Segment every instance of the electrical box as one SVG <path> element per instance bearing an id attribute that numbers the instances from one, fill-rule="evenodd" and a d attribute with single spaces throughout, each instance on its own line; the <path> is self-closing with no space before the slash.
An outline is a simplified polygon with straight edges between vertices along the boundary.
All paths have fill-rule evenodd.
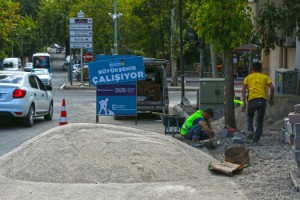
<path id="1" fill-rule="evenodd" d="M 297 71 L 290 69 L 280 68 L 275 70 L 275 94 L 282 94 L 297 95 Z"/>
<path id="2" fill-rule="evenodd" d="M 200 82 L 199 99 L 199 104 L 201 107 L 201 104 L 224 104 L 224 91 L 225 79 L 223 78 L 202 78 L 198 81 Z"/>

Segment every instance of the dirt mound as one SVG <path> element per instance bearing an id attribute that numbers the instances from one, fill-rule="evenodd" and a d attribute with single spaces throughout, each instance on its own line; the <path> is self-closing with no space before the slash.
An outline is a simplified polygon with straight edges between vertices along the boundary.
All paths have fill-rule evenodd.
<path id="1" fill-rule="evenodd" d="M 274 97 L 274 105 L 270 107 L 271 106 L 267 106 L 264 121 L 264 131 L 273 130 L 280 130 L 284 125 L 283 121 L 285 117 L 287 117 L 289 113 L 294 111 L 294 105 L 298 104 L 300 101 L 300 96 L 288 95 L 277 95 L 275 96 Z M 242 112 L 241 107 L 235 108 L 236 124 L 238 129 L 241 130 L 247 130 L 247 117 L 246 113 Z M 224 116 L 222 119 L 218 120 L 217 124 L 219 124 L 217 127 L 220 129 L 224 127 Z M 256 120 L 254 117 L 254 127 L 256 123 Z"/>
<path id="2" fill-rule="evenodd" d="M 108 125 L 86 124 L 69 124 L 69 125 L 58 127 L 48 131 L 32 141 L 26 143 L 14 151 L 1 157 L 0 162 L 0 175 L 13 179 L 19 180 L 43 182 L 68 183 L 125 183 L 158 182 L 197 179 L 199 175 L 204 176 L 210 176 L 210 172 L 207 169 L 208 164 L 216 160 L 204 153 L 171 137 L 156 133 L 131 128 Z"/>

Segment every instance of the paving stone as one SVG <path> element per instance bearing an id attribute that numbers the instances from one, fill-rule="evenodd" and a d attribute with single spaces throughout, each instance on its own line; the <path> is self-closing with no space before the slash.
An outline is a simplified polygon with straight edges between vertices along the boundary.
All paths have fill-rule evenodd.
<path id="1" fill-rule="evenodd" d="M 300 123 L 294 123 L 293 126 L 293 132 L 295 135 L 300 137 Z"/>
<path id="2" fill-rule="evenodd" d="M 241 137 L 236 137 L 238 136 L 232 138 L 232 144 L 243 144 L 244 143 Z"/>
<path id="3" fill-rule="evenodd" d="M 292 145 L 294 144 L 294 135 L 289 133 L 286 131 L 285 134 L 285 142 Z"/>
<path id="4" fill-rule="evenodd" d="M 300 104 L 296 104 L 295 106 L 294 104 L 294 112 L 296 113 L 300 113 Z"/>
<path id="5" fill-rule="evenodd" d="M 288 121 L 286 125 L 286 131 L 290 133 L 290 134 L 294 134 L 293 129 L 293 124 Z"/>
<path id="6" fill-rule="evenodd" d="M 295 136 L 294 139 L 294 148 L 298 150 L 300 150 L 300 136 Z"/>
<path id="7" fill-rule="evenodd" d="M 293 157 L 296 162 L 300 162 L 300 150 L 297 150 L 294 146 L 292 147 Z"/>
<path id="8" fill-rule="evenodd" d="M 291 114 L 290 112 L 288 116 L 289 118 L 289 122 L 292 123 L 300 123 L 300 113 L 291 112 Z"/>

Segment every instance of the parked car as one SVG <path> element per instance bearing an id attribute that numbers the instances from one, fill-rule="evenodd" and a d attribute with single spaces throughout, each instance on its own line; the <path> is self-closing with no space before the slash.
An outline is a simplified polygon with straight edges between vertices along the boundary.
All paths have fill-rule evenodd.
<path id="1" fill-rule="evenodd" d="M 65 61 L 63 65 L 62 66 L 62 71 L 68 71 L 68 68 L 70 64 L 69 62 Z"/>
<path id="2" fill-rule="evenodd" d="M 24 71 L 29 72 L 33 69 L 33 63 L 32 62 L 29 62 L 25 63 L 24 67 Z"/>
<path id="3" fill-rule="evenodd" d="M 144 80 L 137 81 L 137 111 L 143 111 L 158 112 L 169 113 L 169 97 L 168 92 L 167 79 L 166 75 L 165 68 L 169 61 L 164 59 L 144 58 L 144 62 L 145 72 L 146 79 Z"/>
<path id="4" fill-rule="evenodd" d="M 57 54 L 62 53 L 62 47 L 58 47 L 57 49 L 56 47 L 56 52 Z"/>
<path id="5" fill-rule="evenodd" d="M 22 66 L 21 59 L 19 58 L 5 58 L 3 61 L 2 66 L 3 70 L 13 71 L 17 71 L 22 70 L 21 68 Z"/>
<path id="6" fill-rule="evenodd" d="M 45 86 L 39 78 L 34 74 L 28 72 L 16 71 L 17 72 L 9 71 L 0 71 L 0 116 L 7 116 L 22 119 L 24 126 L 31 127 L 34 125 L 34 118 L 43 116 L 45 120 L 52 120 L 53 114 L 53 98 L 51 93 L 52 87 Z"/>
<path id="7" fill-rule="evenodd" d="M 79 64 L 74 64 L 73 67 L 73 75 L 75 72 L 76 78 L 79 81 L 81 81 L 81 65 Z M 84 63 L 83 66 L 83 80 L 87 80 L 87 81 L 89 80 L 88 67 L 88 63 Z"/>
<path id="8" fill-rule="evenodd" d="M 61 53 L 62 51 L 62 47 L 60 45 L 56 44 L 53 44 L 48 47 L 47 48 L 47 52 L 50 53 Z"/>
<path id="9" fill-rule="evenodd" d="M 38 76 L 45 86 L 49 86 L 52 87 L 52 75 L 50 74 L 49 73 L 48 69 L 40 68 L 35 68 L 31 70 L 31 74 L 32 73 Z"/>

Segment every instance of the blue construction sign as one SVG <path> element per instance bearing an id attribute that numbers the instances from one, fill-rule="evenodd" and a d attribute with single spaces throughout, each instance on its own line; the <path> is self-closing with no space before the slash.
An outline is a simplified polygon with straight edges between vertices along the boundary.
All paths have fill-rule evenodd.
<path id="1" fill-rule="evenodd" d="M 136 92 L 137 94 L 136 85 L 136 81 L 132 81 L 132 82 L 123 83 L 106 85 L 97 85 L 96 98 L 96 115 L 101 116 L 101 115 L 120 116 L 136 116 L 137 105 L 136 102 Z"/>
<path id="2" fill-rule="evenodd" d="M 116 59 L 105 60 L 101 60 L 94 62 L 90 62 L 88 65 L 89 71 L 90 85 L 96 85 L 111 84 L 127 82 L 141 80 L 145 80 L 145 74 L 143 57 L 137 56 L 116 56 Z"/>

